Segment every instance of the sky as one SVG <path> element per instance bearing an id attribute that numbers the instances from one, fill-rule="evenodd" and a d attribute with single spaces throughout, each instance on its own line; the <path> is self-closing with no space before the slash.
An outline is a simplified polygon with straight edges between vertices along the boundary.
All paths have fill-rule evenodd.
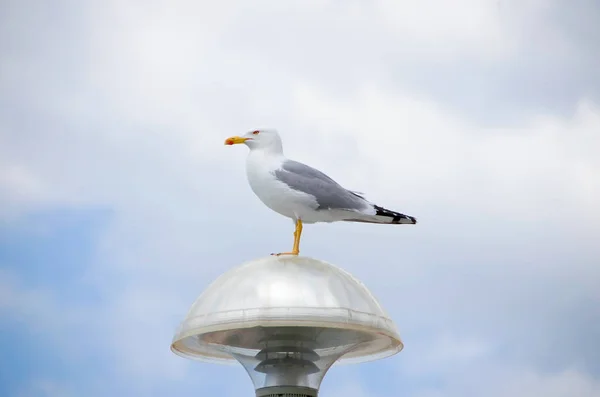
<path id="1" fill-rule="evenodd" d="M 406 348 L 400 354 L 375 362 L 331 368 L 321 387 L 321 396 L 494 397 L 600 397 L 600 155 L 600 5 L 595 0 L 421 0 L 239 1 L 139 0 L 4 0 L 0 2 L 0 395 L 10 397 L 252 395 L 252 383 L 242 367 L 199 363 L 176 356 L 169 349 L 173 333 L 198 295 L 220 274 L 244 262 L 291 248 L 293 224 L 264 206 L 249 189 L 245 174 L 246 147 L 224 147 L 224 138 L 264 126 L 279 129 L 287 156 L 321 169 L 349 189 L 364 192 L 372 202 L 419 218 L 418 225 L 397 227 L 346 223 L 306 225 L 301 253 L 341 266 L 366 284 L 395 321 Z"/>

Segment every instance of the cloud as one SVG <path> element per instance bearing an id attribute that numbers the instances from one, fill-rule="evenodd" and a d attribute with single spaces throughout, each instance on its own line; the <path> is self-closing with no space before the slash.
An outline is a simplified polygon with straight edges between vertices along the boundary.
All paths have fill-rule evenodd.
<path id="1" fill-rule="evenodd" d="M 477 371 L 471 372 L 466 383 L 464 378 L 457 381 L 449 380 L 449 384 L 442 389 L 431 389 L 418 392 L 410 395 L 416 397 L 461 396 L 476 396 L 482 393 L 495 397 L 517 396 L 546 395 L 554 397 L 565 397 L 569 396 L 586 397 L 596 396 L 599 390 L 599 383 L 591 378 L 574 371 L 566 371 L 558 374 L 546 375 L 535 374 L 525 369 L 518 372 L 512 372 L 500 371 L 494 375 L 488 376 L 493 372 L 488 372 L 484 375 Z M 498 385 L 490 389 L 490 384 Z M 489 371 L 490 367 L 485 369 Z"/>
<path id="2" fill-rule="evenodd" d="M 493 211 L 504 216 L 547 218 L 546 212 L 554 211 L 558 204 L 565 213 L 578 207 L 593 222 L 598 219 L 598 211 L 592 200 L 600 194 L 600 186 L 592 175 L 600 169 L 600 163 L 588 148 L 598 146 L 600 137 L 593 133 L 600 125 L 600 110 L 596 104 L 585 101 L 579 103 L 575 116 L 567 119 L 541 114 L 535 115 L 518 129 L 495 128 L 483 129 L 458 119 L 437 104 L 404 96 L 390 95 L 376 87 L 365 87 L 354 101 L 338 101 L 322 92 L 303 85 L 296 90 L 298 108 L 304 118 L 316 126 L 321 134 L 337 133 L 340 139 L 343 131 L 356 141 L 354 154 L 361 162 L 348 157 L 345 163 L 362 179 L 353 183 L 370 184 L 369 191 L 386 188 L 386 194 L 406 197 L 406 200 L 434 200 L 438 205 L 451 203 L 475 210 Z M 400 179 L 401 183 L 384 183 Z"/>

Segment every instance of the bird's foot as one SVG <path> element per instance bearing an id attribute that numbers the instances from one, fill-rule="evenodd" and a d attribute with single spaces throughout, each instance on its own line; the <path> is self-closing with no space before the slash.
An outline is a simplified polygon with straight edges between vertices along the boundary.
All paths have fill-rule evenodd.
<path id="1" fill-rule="evenodd" d="M 299 251 L 292 251 L 290 252 L 277 253 L 273 253 L 270 255 L 274 256 L 291 255 L 297 256 L 299 255 Z"/>

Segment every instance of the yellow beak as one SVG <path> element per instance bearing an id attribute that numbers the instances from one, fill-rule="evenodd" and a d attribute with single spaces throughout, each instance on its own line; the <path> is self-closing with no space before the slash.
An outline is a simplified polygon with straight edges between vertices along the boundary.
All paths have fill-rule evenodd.
<path id="1" fill-rule="evenodd" d="M 245 138 L 237 136 L 232 136 L 234 137 L 230 137 L 225 140 L 225 145 L 228 145 L 241 144 L 248 140 L 250 138 Z"/>

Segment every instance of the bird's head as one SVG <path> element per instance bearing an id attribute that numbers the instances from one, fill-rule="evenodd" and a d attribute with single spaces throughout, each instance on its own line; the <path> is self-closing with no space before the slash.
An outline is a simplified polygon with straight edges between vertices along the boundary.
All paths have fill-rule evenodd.
<path id="1" fill-rule="evenodd" d="M 261 149 L 278 152 L 282 152 L 282 141 L 276 129 L 258 129 L 256 130 L 252 130 L 241 136 L 233 136 L 225 140 L 225 145 L 246 144 L 251 150 L 256 149 Z"/>

